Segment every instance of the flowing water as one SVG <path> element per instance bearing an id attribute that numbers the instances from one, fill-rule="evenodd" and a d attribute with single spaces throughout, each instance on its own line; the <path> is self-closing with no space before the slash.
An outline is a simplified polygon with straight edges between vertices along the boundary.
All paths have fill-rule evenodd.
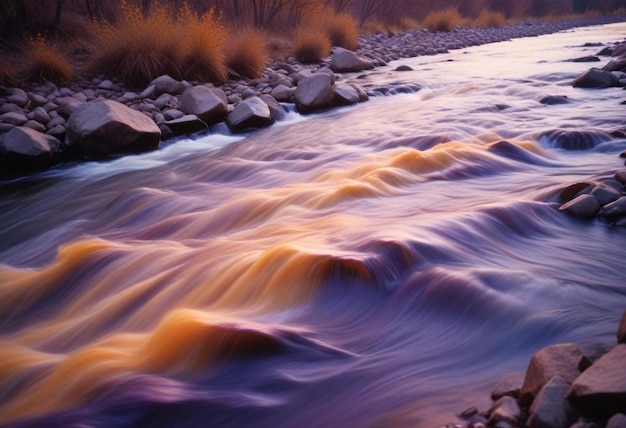
<path id="1" fill-rule="evenodd" d="M 559 213 L 554 193 L 575 181 L 609 176 L 623 165 L 617 154 L 626 148 L 626 141 L 609 137 L 605 132 L 625 126 L 622 89 L 586 90 L 571 88 L 571 79 L 591 66 L 564 60 L 594 53 L 600 48 L 582 46 L 587 42 L 611 42 L 624 38 L 626 24 L 612 24 L 400 61 L 416 71 L 392 73 L 393 66 L 372 71 L 356 81 L 367 87 L 418 84 L 424 88 L 417 93 L 378 97 L 365 104 L 303 118 L 292 112 L 289 121 L 243 138 L 216 134 L 174 142 L 157 152 L 100 163 L 84 163 L 0 185 L 0 421 L 11 426 L 318 427 L 431 426 L 450 421 L 467 406 L 487 406 L 490 389 L 502 376 L 524 373 L 529 357 L 541 347 L 558 342 L 613 343 L 616 324 L 626 305 L 626 230 L 595 221 L 583 222 Z M 564 147 L 556 129 L 589 130 L 583 145 Z M 545 95 L 567 95 L 570 104 L 545 106 L 538 101 Z"/>

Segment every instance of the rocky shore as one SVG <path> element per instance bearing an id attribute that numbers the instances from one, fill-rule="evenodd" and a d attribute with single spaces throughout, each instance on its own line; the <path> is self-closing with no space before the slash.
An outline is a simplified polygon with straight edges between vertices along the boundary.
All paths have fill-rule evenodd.
<path id="1" fill-rule="evenodd" d="M 573 343 L 552 345 L 538 351 L 531 359 L 524 377 L 517 379 L 508 379 L 495 386 L 491 395 L 494 402 L 490 408 L 482 412 L 475 408 L 469 408 L 460 414 L 460 418 L 463 422 L 447 425 L 446 428 L 479 428 L 490 427 L 505 428 L 518 427 L 541 428 L 626 428 L 626 311 L 622 317 L 617 329 L 617 346 L 609 347 L 601 345 L 582 347 Z"/>
<path id="2" fill-rule="evenodd" d="M 251 80 L 235 79 L 218 86 L 197 82 L 178 81 L 168 76 L 160 76 L 144 88 L 130 88 L 102 76 L 76 82 L 67 87 L 59 87 L 51 82 L 20 88 L 0 88 L 0 177 L 13 176 L 47 168 L 68 160 L 92 159 L 158 149 L 161 140 L 204 131 L 223 121 L 233 132 L 244 132 L 268 126 L 283 118 L 285 112 L 284 103 L 293 103 L 298 111 L 304 114 L 365 101 L 370 97 L 419 91 L 419 84 L 396 87 L 361 88 L 357 85 L 343 82 L 341 75 L 385 66 L 390 61 L 422 55 L 443 54 L 453 49 L 551 33 L 577 27 L 622 21 L 625 17 L 601 17 L 553 22 L 527 21 L 499 28 L 457 28 L 454 32 L 433 34 L 425 30 L 416 30 L 405 33 L 378 33 L 360 38 L 360 49 L 355 53 L 335 47 L 331 56 L 320 64 L 303 66 L 293 58 L 274 62 L 264 69 L 263 77 Z M 600 54 L 617 56 L 619 60 L 611 62 L 609 69 L 593 69 L 576 84 L 585 87 L 625 86 L 626 61 L 621 48 L 605 47 Z M 407 67 L 397 67 L 396 72 L 402 72 Z"/>

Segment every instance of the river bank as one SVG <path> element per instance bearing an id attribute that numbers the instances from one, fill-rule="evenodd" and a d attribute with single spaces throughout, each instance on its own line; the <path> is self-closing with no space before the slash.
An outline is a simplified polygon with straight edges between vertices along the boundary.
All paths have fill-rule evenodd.
<path id="1" fill-rule="evenodd" d="M 145 88 L 130 88 L 101 76 L 88 80 L 82 80 L 61 88 L 51 83 L 20 88 L 3 88 L 0 100 L 0 175 L 9 176 L 47 168 L 69 160 L 90 159 L 158 149 L 160 140 L 204 131 L 224 121 L 232 132 L 246 132 L 268 126 L 284 117 L 285 107 L 278 103 L 295 103 L 298 112 L 307 113 L 365 101 L 369 97 L 419 91 L 419 81 L 409 85 L 393 86 L 361 87 L 355 83 L 345 84 L 341 75 L 384 66 L 391 61 L 425 55 L 435 55 L 472 46 L 557 32 L 581 26 L 598 25 L 621 21 L 625 17 L 600 17 L 557 21 L 525 21 L 499 28 L 459 28 L 449 33 L 431 33 L 425 30 L 386 34 L 378 33 L 360 38 L 360 47 L 356 54 L 335 48 L 335 53 L 320 64 L 302 65 L 293 58 L 272 63 L 265 69 L 263 78 L 233 80 L 216 87 L 198 82 L 177 81 L 167 76 L 159 77 Z M 68 132 L 70 115 L 85 103 L 97 100 L 109 100 L 140 113 L 156 125 L 145 124 L 149 133 L 154 135 L 149 144 L 110 144 L 116 137 L 98 134 L 97 146 L 82 143 L 89 138 L 80 128 L 94 128 L 82 122 L 74 125 L 74 132 Z M 316 73 L 329 76 L 309 85 L 297 94 L 298 84 Z M 110 113 L 110 107 L 102 106 L 83 116 L 91 116 L 95 110 L 100 119 Z M 132 112 L 122 109 L 118 116 L 133 116 Z M 185 91 L 198 93 L 187 96 L 187 102 L 182 98 Z M 119 132 L 128 126 L 111 126 Z M 1 137 L 18 127 L 11 137 Z M 209 86 L 211 90 L 193 88 Z M 406 68 L 398 67 L 397 72 L 402 72 Z"/>

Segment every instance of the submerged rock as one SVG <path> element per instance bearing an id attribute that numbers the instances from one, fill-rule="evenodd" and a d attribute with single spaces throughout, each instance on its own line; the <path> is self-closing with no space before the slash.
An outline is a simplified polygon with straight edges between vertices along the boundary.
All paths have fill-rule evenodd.
<path id="1" fill-rule="evenodd" d="M 579 88 L 594 88 L 598 89 L 618 86 L 619 82 L 617 77 L 608 71 L 596 68 L 591 68 L 591 69 L 583 73 L 576 78 L 573 83 L 573 86 Z"/>
<path id="2" fill-rule="evenodd" d="M 82 154 L 99 155 L 142 152 L 157 149 L 160 143 L 161 132 L 156 124 L 144 114 L 131 109 L 122 104 L 112 100 L 96 100 L 84 104 L 75 109 L 67 123 L 67 139 L 69 144 L 74 147 Z"/>

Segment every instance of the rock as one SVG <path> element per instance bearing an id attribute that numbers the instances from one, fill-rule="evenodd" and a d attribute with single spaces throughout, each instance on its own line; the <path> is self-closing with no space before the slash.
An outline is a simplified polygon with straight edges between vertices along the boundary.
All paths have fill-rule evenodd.
<path id="1" fill-rule="evenodd" d="M 11 88 L 7 90 L 7 102 L 17 105 L 20 107 L 24 107 L 28 104 L 29 100 L 27 93 L 23 90 L 19 88 Z"/>
<path id="2" fill-rule="evenodd" d="M 295 103 L 298 110 L 302 113 L 308 113 L 332 107 L 334 99 L 334 78 L 325 73 L 320 73 L 307 78 L 300 82 L 295 92 Z"/>
<path id="3" fill-rule="evenodd" d="M 186 89 L 180 97 L 178 105 L 178 109 L 187 114 L 195 115 L 209 125 L 217 123 L 225 119 L 227 112 L 227 101 L 225 93 L 219 89 L 202 85 Z"/>
<path id="4" fill-rule="evenodd" d="M 624 184 L 622 185 L 626 185 L 626 170 L 619 170 L 621 171 L 617 171 L 614 175 L 614 179 L 618 182 Z"/>
<path id="5" fill-rule="evenodd" d="M 0 115 L 0 123 L 6 123 L 11 124 L 17 126 L 21 126 L 25 124 L 28 120 L 28 119 L 23 113 L 19 112 L 8 112 Z"/>
<path id="6" fill-rule="evenodd" d="M 610 187 L 605 185 L 599 185 L 592 190 L 590 194 L 595 197 L 601 207 L 615 201 L 621 197 L 621 193 Z"/>
<path id="7" fill-rule="evenodd" d="M 339 83 L 335 85 L 334 94 L 334 106 L 342 106 L 355 104 L 361 102 L 366 101 L 368 98 L 367 94 L 359 87 L 355 85 L 346 83 Z"/>
<path id="8" fill-rule="evenodd" d="M 616 86 L 618 85 L 618 78 L 611 73 L 597 68 L 591 68 L 591 69 L 583 73 L 576 78 L 573 83 L 573 86 L 579 88 L 606 88 Z"/>
<path id="9" fill-rule="evenodd" d="M 594 148 L 598 145 L 611 139 L 609 135 L 601 131 L 596 130 L 576 129 L 557 129 L 543 132 L 540 139 L 552 148 L 561 148 L 567 150 L 588 150 Z"/>
<path id="10" fill-rule="evenodd" d="M 562 205 L 559 209 L 575 217 L 583 219 L 592 219 L 600 210 L 600 205 L 595 197 L 589 194 L 584 194 L 578 196 L 572 200 Z"/>
<path id="11" fill-rule="evenodd" d="M 394 70 L 398 72 L 413 71 L 414 69 L 409 66 L 405 65 L 400 65 Z"/>
<path id="12" fill-rule="evenodd" d="M 625 428 L 626 426 L 626 414 L 622 413 L 617 413 L 611 417 L 607 423 L 606 428 Z"/>
<path id="13" fill-rule="evenodd" d="M 587 193 L 592 189 L 593 183 L 589 182 L 579 182 L 569 185 L 560 191 L 560 195 L 559 193 L 559 198 L 561 202 L 569 202 L 577 196 L 582 192 Z"/>
<path id="14" fill-rule="evenodd" d="M 552 345 L 542 349 L 533 355 L 529 364 L 520 393 L 520 401 L 523 406 L 529 406 L 544 385 L 554 376 L 558 376 L 566 382 L 572 383 L 580 373 L 578 368 L 582 359 L 585 358 L 582 351 L 578 345 L 572 343 Z"/>
<path id="15" fill-rule="evenodd" d="M 583 419 L 585 418 L 580 418 L 580 420 L 570 426 L 570 428 L 601 428 L 600 425 L 599 425 L 594 422 L 590 422 Z"/>
<path id="16" fill-rule="evenodd" d="M 528 428 L 569 428 L 576 418 L 575 412 L 566 399 L 566 394 L 570 385 L 558 376 L 554 376 L 548 382 L 540 391 L 530 407 L 530 415 L 528 421 Z"/>
<path id="17" fill-rule="evenodd" d="M 493 390 L 492 389 L 491 398 L 495 401 L 505 396 L 509 396 L 515 398 L 519 398 L 521 386 L 523 382 L 523 376 L 513 376 L 504 379 L 497 383 Z"/>
<path id="18" fill-rule="evenodd" d="M 271 114 L 272 118 L 275 122 L 284 119 L 285 115 L 285 112 L 280 104 L 270 95 L 261 95 L 261 100 L 267 104 Z"/>
<path id="19" fill-rule="evenodd" d="M 163 112 L 163 113 L 165 120 L 174 120 L 183 117 L 185 114 L 179 110 L 175 109 L 169 109 Z"/>
<path id="20" fill-rule="evenodd" d="M 227 116 L 227 123 L 231 130 L 236 132 L 269 126 L 274 122 L 269 108 L 267 104 L 257 97 L 248 98 L 237 105 L 233 111 Z"/>
<path id="21" fill-rule="evenodd" d="M 8 103 L 0 103 L 0 114 L 11 112 L 23 113 L 23 108 L 22 108 L 15 104 L 6 102 Z"/>
<path id="22" fill-rule="evenodd" d="M 75 109 L 84 104 L 83 102 L 73 97 L 64 97 L 59 100 L 59 113 L 64 117 L 68 118 L 72 113 Z"/>
<path id="23" fill-rule="evenodd" d="M 155 123 L 145 115 L 129 108 L 123 104 L 110 100 L 94 100 L 77 107 L 72 113 L 67 123 L 67 141 L 84 154 L 92 154 L 99 155 L 141 152 L 158 148 L 161 136 L 161 132 Z"/>
<path id="24" fill-rule="evenodd" d="M 104 80 L 98 84 L 97 87 L 97 88 L 107 90 L 112 90 L 116 88 L 116 86 L 112 81 L 108 80 Z"/>
<path id="25" fill-rule="evenodd" d="M 184 135 L 202 131 L 208 129 L 208 125 L 203 121 L 194 115 L 183 115 L 181 117 L 169 120 L 163 123 L 163 124 L 167 126 L 174 136 L 179 135 Z"/>
<path id="26" fill-rule="evenodd" d="M 10 154 L 14 154 L 29 157 L 33 157 L 44 156 L 49 157 L 56 153 L 59 149 L 61 144 L 59 140 L 50 135 L 45 134 L 34 130 L 30 128 L 22 127 L 17 126 L 1 137 L 0 142 L 0 146 L 5 153 Z"/>
<path id="27" fill-rule="evenodd" d="M 177 103 L 175 98 L 171 95 L 166 93 L 164 93 L 157 98 L 154 103 L 154 107 L 159 110 L 166 108 L 174 107 Z"/>
<path id="28" fill-rule="evenodd" d="M 594 419 L 607 419 L 617 413 L 626 413 L 626 344 L 619 344 L 598 360 L 589 368 L 574 380 L 567 394 L 567 398 L 575 409 L 585 416 Z"/>
<path id="29" fill-rule="evenodd" d="M 23 126 L 40 132 L 44 132 L 47 130 L 46 129 L 45 125 L 41 124 L 41 123 L 34 120 L 28 120 Z"/>
<path id="30" fill-rule="evenodd" d="M 592 55 L 587 55 L 589 56 L 585 56 L 572 59 L 571 62 L 599 62 L 600 60 L 600 58 L 596 56 Z"/>
<path id="31" fill-rule="evenodd" d="M 154 85 L 148 85 L 139 95 L 139 97 L 144 99 L 147 98 L 151 98 L 155 97 L 155 89 L 156 89 Z"/>
<path id="32" fill-rule="evenodd" d="M 63 141 L 64 138 L 66 134 L 66 128 L 62 125 L 59 124 L 49 129 L 46 133 L 49 135 L 53 136 L 61 141 Z"/>
<path id="33" fill-rule="evenodd" d="M 66 121 L 62 117 L 58 116 L 53 118 L 47 123 L 47 126 L 48 128 L 52 128 L 58 125 L 64 125 Z"/>
<path id="34" fill-rule="evenodd" d="M 571 102 L 570 99 L 566 96 L 544 96 L 540 101 L 541 104 L 548 105 L 554 105 L 567 104 Z"/>
<path id="35" fill-rule="evenodd" d="M 606 218 L 611 219 L 617 219 L 615 218 L 626 216 L 626 195 L 617 200 L 606 205 L 602 209 L 601 215 Z"/>
<path id="36" fill-rule="evenodd" d="M 338 47 L 335 47 L 332 54 L 330 67 L 333 72 L 341 73 L 346 72 L 355 72 L 373 69 L 375 65 L 370 61 L 360 57 L 355 53 L 346 49 Z"/>
<path id="37" fill-rule="evenodd" d="M 312 76 L 312 74 L 311 70 L 307 69 L 303 69 L 296 73 L 292 76 L 292 80 L 294 85 L 299 85 L 299 83 L 308 78 Z"/>
<path id="38" fill-rule="evenodd" d="M 182 94 L 185 89 L 185 85 L 173 78 L 168 75 L 162 75 L 153 80 L 148 86 L 149 87 L 153 86 L 154 87 L 152 96 L 149 98 L 155 98 L 161 95 L 166 93 L 172 95 L 178 95 Z"/>
<path id="39" fill-rule="evenodd" d="M 46 124 L 51 120 L 50 116 L 46 110 L 41 107 L 36 107 L 34 110 L 29 113 L 27 117 L 32 120 L 35 120 L 45 125 Z"/>
<path id="40" fill-rule="evenodd" d="M 626 69 L 626 58 L 621 58 L 617 60 L 612 60 L 601 69 L 609 72 L 614 71 L 625 71 Z"/>
<path id="41" fill-rule="evenodd" d="M 496 401 L 495 403 L 489 411 L 488 425 L 494 425 L 500 422 L 505 422 L 515 426 L 517 425 L 521 416 L 521 411 L 517 402 L 518 401 L 511 397 L 505 396 Z"/>
<path id="42" fill-rule="evenodd" d="M 44 105 L 48 102 L 47 98 L 41 95 L 34 93 L 28 93 L 29 98 L 31 103 L 31 108 L 34 107 L 39 107 Z"/>
<path id="43" fill-rule="evenodd" d="M 289 102 L 291 98 L 291 92 L 290 88 L 285 85 L 279 84 L 281 85 L 276 86 L 271 92 L 271 96 L 275 99 L 280 102 Z"/>
<path id="44" fill-rule="evenodd" d="M 617 338 L 618 344 L 622 344 L 626 343 L 626 311 L 625 311 L 622 317 L 618 327 L 617 334 Z"/>

